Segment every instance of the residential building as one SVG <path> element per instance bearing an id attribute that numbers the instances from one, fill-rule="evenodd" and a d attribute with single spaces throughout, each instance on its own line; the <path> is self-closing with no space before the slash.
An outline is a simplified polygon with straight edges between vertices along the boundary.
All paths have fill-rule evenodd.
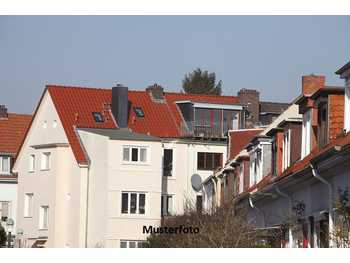
<path id="1" fill-rule="evenodd" d="M 8 230 L 6 222 L 9 220 L 13 221 L 14 225 L 13 226 L 12 234 L 16 234 L 17 216 L 17 175 L 11 171 L 20 146 L 25 134 L 27 128 L 31 120 L 31 116 L 29 115 L 12 113 L 8 113 L 5 105 L 0 105 L 0 222 L 7 233 Z"/>
<path id="2" fill-rule="evenodd" d="M 255 188 L 251 188 L 239 195 L 235 200 L 237 206 L 244 206 L 249 209 L 248 217 L 250 222 L 254 222 L 256 228 L 265 229 L 265 241 L 270 238 L 269 234 L 279 232 L 281 236 L 281 247 L 331 247 L 335 246 L 332 236 L 337 219 L 337 214 L 333 207 L 341 191 L 350 187 L 349 172 L 349 162 L 348 147 L 350 142 L 349 135 L 343 133 L 344 124 L 345 104 L 347 99 L 343 87 L 337 87 L 325 86 L 325 77 L 312 75 L 302 77 L 302 94 L 294 102 L 298 109 L 300 116 L 285 116 L 274 128 L 264 133 L 273 138 L 272 177 L 266 176 L 257 183 Z M 345 65 L 342 70 L 337 71 L 339 75 L 347 70 Z"/>
<path id="3" fill-rule="evenodd" d="M 19 182 L 18 201 L 19 227 L 24 234 L 18 239 L 22 246 L 69 247 L 126 247 L 141 246 L 146 237 L 142 232 L 143 225 L 159 225 L 160 217 L 183 213 L 188 204 L 202 210 L 202 195 L 200 186 L 203 181 L 226 162 L 227 150 L 227 130 L 242 128 L 245 122 L 244 107 L 235 96 L 218 96 L 164 92 L 162 87 L 156 84 L 143 91 L 133 91 L 120 85 L 109 89 L 99 89 L 48 85 L 43 93 L 15 165 Z"/>

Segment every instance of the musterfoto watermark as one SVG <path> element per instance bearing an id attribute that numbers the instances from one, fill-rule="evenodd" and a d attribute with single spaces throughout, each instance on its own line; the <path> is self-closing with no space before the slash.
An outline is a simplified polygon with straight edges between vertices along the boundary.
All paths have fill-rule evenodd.
<path id="1" fill-rule="evenodd" d="M 172 227 L 161 227 L 147 226 L 143 226 L 143 234 L 198 234 L 200 230 L 199 229 L 198 227 L 194 227 L 190 226 L 189 227 L 181 225 L 180 226 Z"/>

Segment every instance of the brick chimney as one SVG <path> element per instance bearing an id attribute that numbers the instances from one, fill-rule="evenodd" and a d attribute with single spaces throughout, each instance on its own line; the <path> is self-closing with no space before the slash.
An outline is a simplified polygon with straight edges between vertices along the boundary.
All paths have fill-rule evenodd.
<path id="1" fill-rule="evenodd" d="M 163 103 L 164 101 L 164 91 L 163 87 L 155 83 L 154 85 L 149 86 L 146 88 L 146 92 L 150 95 L 152 100 L 158 103 Z"/>
<path id="2" fill-rule="evenodd" d="M 325 76 L 317 76 L 312 74 L 307 76 L 302 76 L 302 94 L 305 96 L 309 96 L 316 92 L 318 90 L 324 87 L 325 85 Z"/>
<path id="3" fill-rule="evenodd" d="M 5 105 L 0 105 L 0 119 L 7 119 L 8 117 L 7 109 Z"/>
<path id="4" fill-rule="evenodd" d="M 255 126 L 259 121 L 259 93 L 257 90 L 249 89 L 241 89 L 238 93 L 239 102 L 244 105 L 245 105 L 250 114 L 249 119 L 246 120 L 246 128 L 251 128 Z"/>

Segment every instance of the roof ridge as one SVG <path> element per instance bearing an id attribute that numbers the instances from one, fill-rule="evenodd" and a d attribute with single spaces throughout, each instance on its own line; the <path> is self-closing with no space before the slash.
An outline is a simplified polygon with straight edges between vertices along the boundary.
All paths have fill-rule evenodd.
<path id="1" fill-rule="evenodd" d="M 233 98 L 238 98 L 238 96 L 228 95 L 219 95 L 207 94 L 203 94 L 189 93 L 173 92 L 163 92 L 166 94 L 177 94 L 182 95 L 195 96 L 199 96 L 216 97 L 231 97 L 229 98 L 235 97 Z"/>
<path id="2" fill-rule="evenodd" d="M 8 112 L 8 115 L 25 116 L 28 117 L 32 117 L 32 114 L 22 113 L 20 113 Z"/>

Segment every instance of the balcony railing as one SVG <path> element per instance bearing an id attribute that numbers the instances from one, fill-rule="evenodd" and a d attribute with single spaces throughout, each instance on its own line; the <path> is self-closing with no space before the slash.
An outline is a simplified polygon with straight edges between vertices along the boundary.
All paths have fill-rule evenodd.
<path id="1" fill-rule="evenodd" d="M 190 121 L 188 122 L 183 122 L 181 126 L 180 125 L 181 136 L 184 137 L 193 137 L 214 138 L 223 138 L 227 136 L 227 129 L 224 129 L 223 125 L 218 123 L 214 123 L 211 125 L 200 124 L 193 122 L 195 121 Z"/>

